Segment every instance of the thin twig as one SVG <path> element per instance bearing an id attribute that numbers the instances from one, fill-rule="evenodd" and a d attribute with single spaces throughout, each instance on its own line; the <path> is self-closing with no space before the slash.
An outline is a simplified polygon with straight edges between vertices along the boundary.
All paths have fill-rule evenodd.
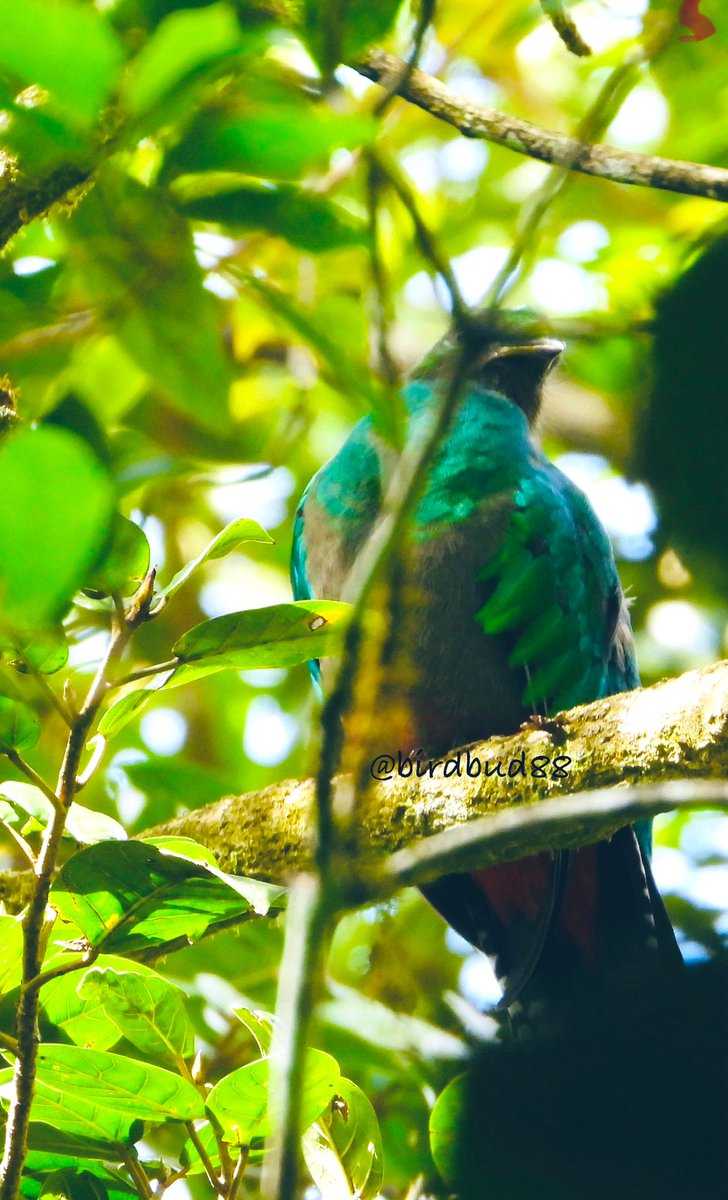
<path id="1" fill-rule="evenodd" d="M 413 36 L 411 52 L 405 61 L 398 65 L 397 71 L 385 86 L 384 93 L 374 106 L 373 113 L 376 117 L 382 117 L 394 98 L 408 82 L 412 71 L 418 65 L 426 33 L 434 18 L 436 0 L 421 0 L 419 14 Z"/>
<path id="2" fill-rule="evenodd" d="M 457 93 L 430 75 L 415 68 L 407 81 L 398 91 L 401 96 L 433 116 L 446 122 L 468 137 L 481 138 L 509 148 L 518 153 L 555 165 L 567 166 L 569 170 L 625 184 L 706 197 L 721 202 L 728 202 L 728 170 L 699 163 L 630 152 L 604 145 L 585 144 L 573 137 L 547 130 Z M 401 60 L 379 49 L 374 49 L 354 69 L 375 82 L 389 78 Z"/>
<path id="3" fill-rule="evenodd" d="M 150 1181 L 138 1157 L 134 1148 L 126 1149 L 123 1158 L 125 1166 L 135 1185 L 141 1200 L 154 1200 L 154 1194 L 152 1190 Z"/>
<path id="4" fill-rule="evenodd" d="M 165 662 L 152 665 L 136 670 L 118 678 L 109 681 L 107 686 L 109 691 L 117 689 L 125 685 L 136 681 L 172 670 L 178 667 L 180 663 L 178 659 L 171 659 Z M 152 610 L 154 615 L 156 615 L 156 610 Z"/>
<path id="5" fill-rule="evenodd" d="M 37 787 L 50 802 L 56 810 L 59 808 L 59 801 L 57 795 L 46 781 L 15 751 L 5 751 L 4 755 L 9 761 Z"/>
<path id="6" fill-rule="evenodd" d="M 376 332 L 378 361 L 388 388 L 393 392 L 397 387 L 400 373 L 391 352 L 389 341 L 389 333 L 393 318 L 391 298 L 387 273 L 382 257 L 379 234 L 379 200 L 382 177 L 377 162 L 369 160 L 367 175 L 367 201 L 369 221 L 369 256 L 372 280 L 374 287 L 374 321 Z"/>
<path id="7" fill-rule="evenodd" d="M 188 1135 L 197 1153 L 204 1170 L 206 1177 L 216 1195 L 221 1191 L 221 1181 L 216 1174 L 213 1164 L 198 1133 L 193 1121 L 186 1121 L 185 1125 Z"/>
<path id="8" fill-rule="evenodd" d="M 441 251 L 436 240 L 421 215 L 412 190 L 398 167 L 390 160 L 386 159 L 381 151 L 373 150 L 371 156 L 381 174 L 385 177 L 409 215 L 414 226 L 416 238 L 422 254 L 440 276 L 449 294 L 453 319 L 458 326 L 467 323 L 469 310 L 463 298 L 448 259 Z"/>
<path id="9" fill-rule="evenodd" d="M 582 57 L 591 55 L 592 51 L 581 35 L 572 18 L 560 0 L 539 0 L 544 13 L 553 26 L 557 34 L 564 44 L 574 55 Z"/>

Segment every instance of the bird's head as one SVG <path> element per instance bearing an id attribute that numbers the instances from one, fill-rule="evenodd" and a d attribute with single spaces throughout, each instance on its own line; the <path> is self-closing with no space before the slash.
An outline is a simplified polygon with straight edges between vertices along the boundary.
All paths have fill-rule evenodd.
<path id="1" fill-rule="evenodd" d="M 522 410 L 531 425 L 539 413 L 544 381 L 564 350 L 564 343 L 554 337 L 541 335 L 535 328 L 532 313 L 499 313 L 497 320 L 491 313 L 472 317 L 464 331 L 453 329 L 437 343 L 413 373 L 413 379 L 451 378 L 460 358 L 464 357 L 467 381 L 476 383 L 485 390 L 506 396 Z"/>

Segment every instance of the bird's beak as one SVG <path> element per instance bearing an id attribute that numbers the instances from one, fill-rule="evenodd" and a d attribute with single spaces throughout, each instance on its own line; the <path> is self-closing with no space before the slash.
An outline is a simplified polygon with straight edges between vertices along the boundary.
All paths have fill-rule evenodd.
<path id="1" fill-rule="evenodd" d="M 488 357 L 487 361 L 504 357 L 538 357 L 544 362 L 544 375 L 565 350 L 565 345 L 561 340 L 554 338 L 543 338 L 536 341 L 494 347 Z"/>

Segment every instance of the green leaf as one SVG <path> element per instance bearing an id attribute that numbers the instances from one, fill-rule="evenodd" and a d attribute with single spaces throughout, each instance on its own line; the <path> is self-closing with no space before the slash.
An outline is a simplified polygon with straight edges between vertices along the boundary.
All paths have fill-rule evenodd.
<path id="1" fill-rule="evenodd" d="M 62 429 L 45 426 L 21 429 L 4 439 L 0 449 L 0 477 L 3 482 L 3 518 L 0 524 L 0 606 L 8 622 L 26 630 L 31 626 L 52 624 L 63 616 L 105 539 L 111 517 L 113 496 L 111 481 L 101 464 L 81 440 Z"/>
<path id="2" fill-rule="evenodd" d="M 263 1058 L 235 1070 L 215 1085 L 206 1100 L 206 1109 L 225 1141 L 237 1145 L 249 1145 L 254 1138 L 269 1137 L 271 1130 L 268 1108 L 268 1098 L 270 1058 Z M 332 1057 L 321 1051 L 310 1049 L 306 1055 L 301 1102 L 301 1129 L 305 1131 L 330 1105 L 340 1078 L 338 1065 Z"/>
<path id="3" fill-rule="evenodd" d="M 141 975 L 132 970 L 118 971 L 107 968 L 94 968 L 86 973 L 78 988 L 80 997 L 91 1000 L 97 999 L 127 1039 L 147 1056 L 179 1070 L 182 1063 L 194 1054 L 194 1034 L 184 1006 L 182 993 L 159 974 Z"/>
<path id="4" fill-rule="evenodd" d="M 0 753 L 23 751 L 32 748 L 37 742 L 40 736 L 40 723 L 31 709 L 23 703 L 0 695 Z"/>
<path id="5" fill-rule="evenodd" d="M 257 1043 L 261 1055 L 268 1055 L 270 1051 L 275 1023 L 275 1016 L 270 1013 L 254 1011 L 246 1008 L 233 1009 L 234 1014 L 252 1035 Z"/>
<path id="6" fill-rule="evenodd" d="M 173 835 L 168 836 L 152 837 L 143 838 L 144 843 L 155 846 L 159 849 L 168 853 L 175 854 L 190 861 L 202 863 L 217 869 L 218 865 L 217 859 L 213 851 L 190 838 Z"/>
<path id="7" fill-rule="evenodd" d="M 86 845 L 113 839 L 125 839 L 127 835 L 120 823 L 106 814 L 95 811 L 73 802 L 69 809 L 64 832 L 64 836 Z M 47 827 L 53 815 L 53 807 L 50 801 L 38 787 L 24 782 L 7 781 L 0 784 L 0 796 L 32 818 L 30 830 Z"/>
<path id="8" fill-rule="evenodd" d="M 464 1126 L 471 1093 L 470 1075 L 462 1074 L 453 1079 L 439 1096 L 431 1113 L 429 1125 L 431 1154 L 438 1170 L 447 1183 L 452 1183 L 456 1181 L 461 1164 L 457 1155 L 461 1142 L 461 1133 Z"/>
<path id="9" fill-rule="evenodd" d="M 228 56 L 239 47 L 241 40 L 240 28 L 228 4 L 218 3 L 199 10 L 172 12 L 160 25 L 136 58 L 125 86 L 123 96 L 126 106 L 133 114 L 138 115 L 150 109 L 182 82 L 213 61 Z"/>
<path id="10" fill-rule="evenodd" d="M 256 87 L 263 95 L 248 92 L 233 110 L 228 107 L 203 111 L 188 127 L 182 140 L 167 155 L 164 168 L 165 180 L 172 175 L 189 175 L 201 172 L 231 172 L 277 180 L 298 180 L 312 171 L 325 169 L 332 151 L 339 148 L 353 148 L 372 141 L 376 131 L 376 124 L 371 117 L 357 114 L 338 114 L 322 106 L 317 106 L 269 80 L 259 80 Z"/>
<path id="11" fill-rule="evenodd" d="M 134 593 L 146 575 L 150 565 L 150 549 L 146 536 L 140 527 L 119 513 L 115 513 L 112 523 L 110 540 L 102 558 L 84 582 L 85 588 L 107 594 L 129 595 Z"/>
<path id="12" fill-rule="evenodd" d="M 48 1044 L 39 1047 L 35 1101 L 31 1109 L 32 1119 L 54 1124 L 59 1130 L 85 1137 L 95 1137 L 94 1131 L 111 1140 L 123 1140 L 118 1133 L 131 1121 L 147 1121 L 161 1123 L 169 1120 L 184 1121 L 197 1119 L 204 1115 L 202 1098 L 193 1084 L 165 1069 L 105 1051 L 88 1050 L 75 1046 Z"/>
<path id="13" fill-rule="evenodd" d="M 29 1128 L 29 1143 L 31 1154 L 48 1155 L 78 1156 L 87 1159 L 105 1160 L 111 1162 L 116 1162 L 123 1158 L 124 1145 L 131 1145 L 140 1139 L 144 1128 L 141 1121 L 131 1121 L 126 1119 L 118 1124 L 120 1128 L 126 1128 L 127 1134 L 123 1141 L 108 1140 L 100 1133 L 96 1137 L 70 1134 L 43 1122 L 32 1121 Z"/>
<path id="14" fill-rule="evenodd" d="M 71 252 L 97 305 L 102 320 L 135 362 L 145 369 L 174 407 L 193 418 L 198 425 L 220 432 L 228 428 L 228 390 L 232 376 L 212 298 L 203 287 L 203 274 L 195 259 L 189 226 L 170 206 L 163 192 L 145 187 L 109 166 L 64 228 L 71 240 Z"/>
<path id="15" fill-rule="evenodd" d="M 350 1080 L 341 1077 L 336 1086 L 336 1094 L 330 1116 L 323 1117 L 303 1137 L 304 1157 L 310 1173 L 324 1200 L 370 1200 L 379 1195 L 383 1176 L 383 1160 L 382 1141 L 376 1114 L 369 1100 L 360 1088 Z"/>
<path id="16" fill-rule="evenodd" d="M 366 225 L 340 204 L 313 193 L 295 187 L 267 184 L 242 183 L 228 177 L 218 181 L 191 175 L 175 191 L 178 209 L 189 218 L 223 225 L 231 232 L 241 233 L 260 228 L 274 236 L 279 236 L 302 249 L 316 253 L 364 244 L 367 238 Z"/>
<path id="17" fill-rule="evenodd" d="M 102 717 L 98 725 L 98 733 L 108 740 L 120 732 L 160 691 L 159 686 L 145 688 L 139 688 L 124 695 L 112 704 Z"/>
<path id="18" fill-rule="evenodd" d="M 165 686 L 175 687 L 206 674 L 229 668 L 238 670 L 274 667 L 287 667 L 338 652 L 351 609 L 348 604 L 335 601 L 299 601 L 229 614 L 203 622 L 183 635 L 173 647 L 173 653 L 181 663 Z"/>
<path id="19" fill-rule="evenodd" d="M 309 49 L 326 76 L 330 75 L 339 63 L 355 60 L 366 48 L 384 37 L 393 25 L 403 0 L 303 0 L 303 36 Z"/>
<path id="20" fill-rule="evenodd" d="M 45 0 L 24 0 L 20 5 L 11 0 L 0 0 L 0 65 L 26 85 L 36 84 L 51 92 L 58 107 L 70 116 L 77 125 L 88 128 L 95 123 L 114 83 L 123 59 L 123 51 L 111 28 L 92 7 L 60 0 L 50 4 Z"/>
<path id="21" fill-rule="evenodd" d="M 78 926 L 94 948 L 131 954 L 181 939 L 193 942 L 202 936 L 212 924 L 253 911 L 263 916 L 272 908 L 281 908 L 282 889 L 256 881 L 227 876 L 201 864 L 193 863 L 140 842 L 127 841 L 123 843 L 103 843 L 79 852 L 62 867 L 51 895 L 51 903 L 62 915 Z"/>
<path id="22" fill-rule="evenodd" d="M 23 932 L 21 918 L 8 915 L 0 914 L 0 995 L 9 991 L 19 984 L 22 976 Z"/>
<path id="23" fill-rule="evenodd" d="M 273 544 L 273 540 L 256 521 L 246 518 L 240 518 L 229 523 L 208 545 L 195 559 L 189 562 L 177 573 L 166 587 L 162 590 L 162 594 L 168 598 L 174 595 L 197 568 L 207 561 L 224 557 L 246 542 L 255 542 Z"/>
<path id="24" fill-rule="evenodd" d="M 30 667 L 42 674 L 53 674 L 65 666 L 68 658 L 68 644 L 63 627 L 58 628 L 21 633 L 16 630 L 13 636 L 3 638 L 0 634 L 0 652 L 11 661 L 15 667 L 25 674 Z"/>
<path id="25" fill-rule="evenodd" d="M 121 1039 L 122 1031 L 108 1014 L 97 995 L 87 996 L 81 994 L 83 983 L 90 970 L 107 969 L 127 972 L 132 971 L 141 977 L 156 974 L 148 967 L 113 955 L 100 955 L 94 966 L 61 976 L 44 984 L 41 990 L 41 1003 L 44 1017 L 66 1035 L 73 1043 L 90 1049 L 109 1050 Z M 45 959 L 44 966 L 45 970 L 62 962 L 67 952 Z"/>

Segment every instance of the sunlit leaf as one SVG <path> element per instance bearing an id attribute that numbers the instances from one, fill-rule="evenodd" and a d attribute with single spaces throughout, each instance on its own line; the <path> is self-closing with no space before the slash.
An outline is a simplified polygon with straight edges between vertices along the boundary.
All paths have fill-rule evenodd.
<path id="1" fill-rule="evenodd" d="M 32 748 L 38 741 L 40 734 L 40 724 L 32 709 L 23 703 L 0 695 L 0 752 L 21 751 Z"/>
<path id="2" fill-rule="evenodd" d="M 84 581 L 84 586 L 89 589 L 107 594 L 131 595 L 136 590 L 149 569 L 150 549 L 146 536 L 140 527 L 117 512 L 113 519 L 110 539 L 102 559 Z"/>
<path id="3" fill-rule="evenodd" d="M 41 990 L 43 1016 L 61 1031 L 74 1043 L 85 1048 L 101 1050 L 111 1049 L 121 1038 L 122 1032 L 103 1006 L 98 995 L 82 996 L 82 985 L 90 970 L 106 969 L 128 972 L 132 971 L 142 977 L 155 974 L 148 966 L 111 955 L 100 955 L 93 966 L 57 977 L 44 985 Z M 61 965 L 64 953 L 46 958 L 43 969 L 51 969 L 56 965 Z"/>
<path id="4" fill-rule="evenodd" d="M 148 688 L 139 688 L 122 696 L 111 705 L 103 715 L 98 725 L 98 733 L 105 738 L 109 739 L 119 733 L 159 692 L 158 686 Z"/>
<path id="5" fill-rule="evenodd" d="M 195 559 L 187 563 L 173 578 L 161 593 L 168 598 L 174 595 L 196 569 L 206 561 L 223 558 L 246 542 L 257 542 L 273 544 L 273 540 L 257 522 L 248 518 L 240 518 L 229 523 L 208 545 Z"/>
<path id="6" fill-rule="evenodd" d="M 3 519 L 0 523 L 0 606 L 7 620 L 25 630 L 30 626 L 53 623 L 64 614 L 105 539 L 111 517 L 113 496 L 111 482 L 100 462 L 80 439 L 61 429 L 45 426 L 21 429 L 3 440 L 0 450 L 0 476 L 3 482 Z"/>
<path id="7" fill-rule="evenodd" d="M 78 990 L 81 997 L 90 1000 L 97 999 L 110 1017 L 128 1040 L 148 1057 L 179 1070 L 180 1063 L 194 1055 L 194 1034 L 184 1006 L 182 992 L 156 973 L 142 975 L 131 970 L 119 971 L 103 966 L 86 972 Z"/>
<path id="8" fill-rule="evenodd" d="M 217 869 L 218 865 L 217 859 L 213 851 L 190 838 L 174 835 L 156 836 L 141 839 L 147 844 L 152 845 L 168 853 L 176 854 L 193 862 L 202 863 Z"/>
<path id="9" fill-rule="evenodd" d="M 64 667 L 68 659 L 68 644 L 63 627 L 53 629 L 43 629 L 23 634 L 16 631 L 13 636 L 0 637 L 0 653 L 23 673 L 31 669 L 42 674 L 53 674 Z"/>
<path id="10" fill-rule="evenodd" d="M 260 1053 L 264 1056 L 270 1053 L 275 1023 L 275 1015 L 268 1013 L 255 1011 L 245 1008 L 238 1008 L 233 1010 L 234 1014 L 252 1035 L 257 1043 Z"/>
<path id="11" fill-rule="evenodd" d="M 64 831 L 65 836 L 85 845 L 89 845 L 111 839 L 125 839 L 127 835 L 122 825 L 109 815 L 92 810 L 74 801 L 69 808 Z M 20 781 L 6 781 L 0 785 L 0 795 L 33 819 L 36 828 L 45 828 L 51 820 L 54 810 L 50 800 L 37 786 Z"/>
<path id="12" fill-rule="evenodd" d="M 207 1097 L 206 1108 L 225 1141 L 240 1145 L 248 1145 L 252 1139 L 270 1136 L 271 1126 L 268 1111 L 268 1097 L 270 1058 L 263 1058 L 237 1069 L 217 1083 Z M 301 1102 L 301 1130 L 308 1128 L 331 1104 L 340 1075 L 338 1065 L 332 1057 L 318 1050 L 308 1050 L 306 1057 Z"/>
<path id="13" fill-rule="evenodd" d="M 429 1126 L 431 1153 L 439 1172 L 446 1181 L 454 1182 L 458 1173 L 458 1152 L 460 1145 L 461 1132 L 464 1126 L 472 1089 L 468 1074 L 462 1074 L 453 1079 L 439 1096 L 431 1113 Z"/>
<path id="14" fill-rule="evenodd" d="M 383 1160 L 382 1141 L 376 1114 L 369 1100 L 359 1087 L 349 1079 L 341 1078 L 336 1085 L 336 1094 L 329 1114 L 324 1116 L 304 1135 L 303 1144 L 304 1157 L 310 1173 L 324 1200 L 370 1200 L 379 1195 L 383 1176 Z"/>
<path id="15" fill-rule="evenodd" d="M 20 981 L 22 974 L 23 933 L 21 919 L 10 915 L 0 914 L 0 994 L 3 994 L 16 986 Z"/>
<path id="16" fill-rule="evenodd" d="M 124 954 L 132 954 L 182 939 L 192 942 L 201 937 L 214 923 L 255 912 L 264 916 L 270 905 L 280 907 L 281 889 L 254 880 L 225 876 L 209 867 L 180 858 L 139 842 L 128 841 L 123 843 L 105 843 L 79 852 L 64 865 L 51 892 L 51 903 L 61 914 L 80 928 L 92 946 Z"/>
<path id="17" fill-rule="evenodd" d="M 166 685 L 174 687 L 206 674 L 227 668 L 238 670 L 269 667 L 286 667 L 335 653 L 340 649 L 341 641 L 351 609 L 349 605 L 335 601 L 299 601 L 229 614 L 202 623 L 183 635 L 172 648 L 181 665 Z"/>

